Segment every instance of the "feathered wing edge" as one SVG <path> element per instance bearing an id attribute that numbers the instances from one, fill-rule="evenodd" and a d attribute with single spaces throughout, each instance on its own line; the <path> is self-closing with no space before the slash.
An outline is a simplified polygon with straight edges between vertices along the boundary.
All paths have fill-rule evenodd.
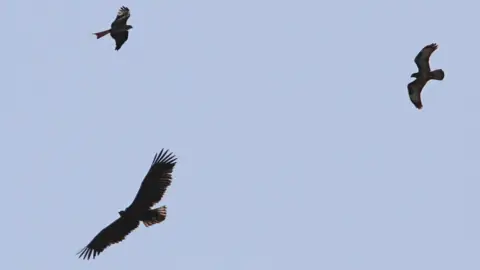
<path id="1" fill-rule="evenodd" d="M 423 89 L 426 84 L 426 82 L 417 78 L 417 79 L 408 84 L 407 88 L 410 100 L 416 108 L 420 110 L 423 108 L 423 104 L 421 98 L 421 93 Z"/>
<path id="2" fill-rule="evenodd" d="M 114 221 L 106 227 L 99 232 L 87 245 L 77 253 L 78 257 L 89 260 L 93 255 L 93 259 L 101 253 L 110 246 L 121 242 L 133 231 L 140 225 L 140 221 L 128 219 L 120 217 Z"/>
<path id="3" fill-rule="evenodd" d="M 111 24 L 111 28 L 113 28 L 126 24 L 128 19 L 130 18 L 130 11 L 128 7 L 122 6 L 117 13 L 116 17 L 115 18 Z"/>
<path id="4" fill-rule="evenodd" d="M 159 163 L 163 163 L 174 166 L 176 165 L 176 161 L 177 159 L 175 155 L 171 152 L 169 152 L 169 150 L 162 149 L 159 153 L 155 154 L 154 158 L 152 162 L 150 170 L 154 165 Z"/>
<path id="5" fill-rule="evenodd" d="M 117 16 L 123 16 L 121 15 L 128 14 L 130 12 L 129 8 L 124 6 L 121 6 L 119 10 L 118 11 Z"/>
<path id="6" fill-rule="evenodd" d="M 92 249 L 91 249 L 87 246 L 86 246 L 78 252 L 75 254 L 80 256 L 77 257 L 89 260 L 90 258 L 95 259 L 95 257 L 99 255 L 101 253 L 100 251 L 96 251 Z"/>
<path id="7" fill-rule="evenodd" d="M 155 154 L 152 163 L 141 184 L 131 204 L 127 208 L 127 210 L 137 209 L 139 212 L 141 209 L 145 210 L 150 209 L 152 206 L 160 201 L 166 188 L 170 185 L 172 176 L 171 175 L 173 169 L 176 164 L 177 159 L 175 155 L 168 150 L 162 149 L 159 153 Z M 156 182 L 160 180 L 164 186 L 162 187 L 163 191 L 157 190 L 162 194 L 159 194 L 159 198 L 150 198 L 145 201 L 143 196 L 147 194 L 151 194 L 150 189 L 151 181 Z M 152 179 L 152 177 L 158 177 L 157 173 L 162 173 L 162 179 Z M 154 199 L 151 202 L 150 199 Z M 168 175 L 163 175 L 166 173 Z"/>

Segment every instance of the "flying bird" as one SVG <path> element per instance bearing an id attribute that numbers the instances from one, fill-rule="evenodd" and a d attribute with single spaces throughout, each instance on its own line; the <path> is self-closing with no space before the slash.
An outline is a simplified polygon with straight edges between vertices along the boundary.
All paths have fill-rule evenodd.
<path id="1" fill-rule="evenodd" d="M 128 39 L 129 32 L 127 31 L 134 27 L 130 25 L 127 25 L 127 21 L 130 16 L 130 11 L 128 7 L 122 6 L 119 10 L 115 19 L 111 24 L 111 29 L 95 33 L 94 34 L 98 39 L 108 34 L 115 40 L 116 44 L 115 50 L 119 50 L 122 46 Z"/>
<path id="2" fill-rule="evenodd" d="M 118 212 L 120 217 L 113 222 L 98 233 L 88 245 L 78 252 L 79 258 L 88 259 L 93 259 L 105 250 L 109 246 L 123 241 L 125 237 L 138 227 L 141 221 L 147 227 L 160 223 L 166 219 L 166 206 L 162 206 L 158 208 L 152 209 L 153 206 L 161 200 L 167 188 L 171 183 L 173 169 L 176 163 L 177 158 L 171 153 L 162 149 L 161 152 L 156 154 L 153 160 L 152 164 L 141 185 L 132 203 L 124 210 Z"/>
<path id="3" fill-rule="evenodd" d="M 410 99 L 416 108 L 420 110 L 423 107 L 421 99 L 421 94 L 422 90 L 428 81 L 432 79 L 442 81 L 446 75 L 442 69 L 438 69 L 431 71 L 429 63 L 429 59 L 432 54 L 438 47 L 437 43 L 432 43 L 432 44 L 425 46 L 417 55 L 414 60 L 418 68 L 418 72 L 411 75 L 411 77 L 416 78 L 415 80 L 409 83 L 407 87 Z"/>

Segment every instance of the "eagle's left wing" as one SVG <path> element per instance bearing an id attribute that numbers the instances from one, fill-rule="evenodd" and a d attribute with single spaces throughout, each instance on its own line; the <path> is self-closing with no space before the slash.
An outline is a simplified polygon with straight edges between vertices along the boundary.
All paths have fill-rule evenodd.
<path id="1" fill-rule="evenodd" d="M 422 109 L 423 105 L 422 106 L 421 95 L 422 89 L 423 89 L 426 83 L 426 81 L 418 78 L 412 82 L 408 84 L 407 88 L 408 88 L 409 97 L 411 101 L 417 109 Z"/>
<path id="2" fill-rule="evenodd" d="M 93 259 L 101 253 L 108 247 L 113 244 L 119 243 L 124 240 L 127 235 L 129 234 L 139 226 L 139 221 L 137 220 L 120 217 L 102 230 L 94 237 L 88 245 L 78 252 L 79 258 L 87 259 L 88 260 L 92 257 Z"/>
<path id="3" fill-rule="evenodd" d="M 111 28 L 117 28 L 126 25 L 128 18 L 129 20 L 130 15 L 130 11 L 128 7 L 122 6 L 119 10 L 115 19 L 112 23 L 111 26 Z"/>
<path id="4" fill-rule="evenodd" d="M 431 72 L 430 68 L 429 61 L 431 55 L 438 47 L 437 43 L 432 43 L 432 44 L 425 46 L 417 55 L 414 60 L 418 68 L 420 73 L 427 72 Z"/>

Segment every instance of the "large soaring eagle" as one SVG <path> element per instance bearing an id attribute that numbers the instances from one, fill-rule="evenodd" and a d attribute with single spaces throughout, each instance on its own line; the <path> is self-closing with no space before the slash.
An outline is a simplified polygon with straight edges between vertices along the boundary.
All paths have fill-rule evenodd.
<path id="1" fill-rule="evenodd" d="M 115 19 L 112 23 L 110 29 L 96 33 L 94 33 L 98 39 L 110 33 L 111 37 L 115 40 L 116 44 L 115 50 L 119 50 L 126 41 L 127 41 L 129 33 L 128 30 L 134 28 L 130 25 L 127 25 L 127 21 L 130 16 L 130 11 L 128 7 L 122 6 L 119 10 Z"/>
<path id="2" fill-rule="evenodd" d="M 433 43 L 432 44 L 425 46 L 417 55 L 414 60 L 418 68 L 418 72 L 411 75 L 411 77 L 417 78 L 414 81 L 408 84 L 408 90 L 409 96 L 411 101 L 417 109 L 422 109 L 421 92 L 424 87 L 428 81 L 432 79 L 440 81 L 444 79 L 445 75 L 443 69 L 438 69 L 431 72 L 429 61 L 431 54 L 438 48 L 438 44 Z"/>
<path id="3" fill-rule="evenodd" d="M 147 227 L 160 223 L 166 219 L 166 205 L 155 209 L 151 209 L 154 205 L 160 201 L 171 182 L 173 169 L 176 163 L 176 157 L 171 153 L 162 149 L 160 153 L 156 154 L 154 158 L 151 166 L 143 181 L 137 194 L 132 203 L 126 209 L 119 212 L 120 217 L 97 234 L 89 244 L 77 253 L 78 257 L 89 260 L 93 255 L 93 259 L 106 249 L 110 245 L 118 243 L 124 240 L 126 236 L 138 227 L 141 221 Z"/>

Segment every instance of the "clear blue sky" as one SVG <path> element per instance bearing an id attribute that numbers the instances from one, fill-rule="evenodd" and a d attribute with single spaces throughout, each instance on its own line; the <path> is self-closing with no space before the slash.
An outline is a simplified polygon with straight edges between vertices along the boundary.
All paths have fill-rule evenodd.
<path id="1" fill-rule="evenodd" d="M 0 101 L 2 240 L 0 268 L 23 270 L 131 269 L 262 270 L 320 269 L 335 270 L 423 270 L 480 269 L 480 208 L 480 143 L 478 71 L 478 5 L 473 1 L 353 1 L 281 1 L 275 0 L 213 1 L 16 1 L 3 2 L 1 55 L 2 93 Z M 148 228 L 141 226 L 119 245 L 112 246 L 93 261 L 82 261 L 74 255 L 131 203 L 155 154 L 166 147 L 179 156 L 172 183 L 160 205 L 168 205 L 168 218 L 164 223 Z M 431 67 L 445 69 L 445 81 L 428 83 L 422 94 L 424 109 L 419 112 L 409 101 L 406 87 L 416 69 L 413 58 L 426 45 L 435 42 L 440 46 L 431 59 Z M 132 9 L 129 23 L 134 26 L 125 45 L 117 52 L 110 36 L 97 41 L 91 33 L 107 29 L 122 4 Z"/>

